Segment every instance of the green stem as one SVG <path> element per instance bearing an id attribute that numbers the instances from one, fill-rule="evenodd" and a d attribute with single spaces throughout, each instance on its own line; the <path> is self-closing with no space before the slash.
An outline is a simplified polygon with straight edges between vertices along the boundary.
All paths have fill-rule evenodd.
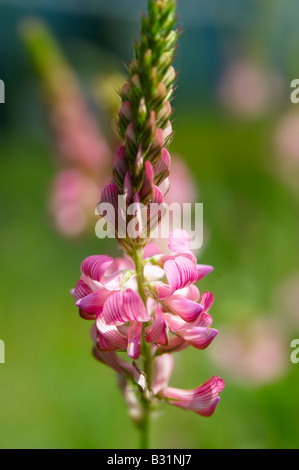
<path id="1" fill-rule="evenodd" d="M 142 398 L 143 414 L 142 420 L 140 424 L 141 438 L 140 444 L 140 448 L 145 449 L 149 448 L 150 415 L 151 413 L 151 404 L 147 396 L 144 394 Z M 146 306 L 146 299 L 147 301 L 146 294 L 144 288 L 144 271 L 143 273 L 144 265 L 142 255 L 142 250 L 135 249 L 134 254 L 134 259 L 136 270 L 138 289 L 139 294 L 143 301 Z M 152 361 L 151 349 L 150 345 L 146 342 L 143 335 L 142 349 L 144 358 L 144 371 L 146 375 L 147 380 L 148 390 L 152 389 L 151 388 L 151 383 Z"/>

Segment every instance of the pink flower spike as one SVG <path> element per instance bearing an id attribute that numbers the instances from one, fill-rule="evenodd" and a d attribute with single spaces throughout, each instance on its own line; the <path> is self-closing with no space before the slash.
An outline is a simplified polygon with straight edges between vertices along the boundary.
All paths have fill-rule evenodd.
<path id="1" fill-rule="evenodd" d="M 214 376 L 202 385 L 192 390 L 183 390 L 169 387 L 161 391 L 161 396 L 169 400 L 170 404 L 186 410 L 190 410 L 202 416 L 211 416 L 213 413 L 219 401 L 219 393 L 224 389 L 224 381 L 219 377 Z"/>
<path id="2" fill-rule="evenodd" d="M 152 385 L 152 391 L 155 396 L 162 390 L 167 387 L 169 381 L 173 370 L 174 362 L 173 357 L 169 354 L 164 354 L 157 357 L 155 362 L 154 369 Z"/>
<path id="3" fill-rule="evenodd" d="M 137 321 L 132 321 L 130 325 L 129 331 L 128 334 L 128 343 L 127 352 L 129 356 L 133 359 L 138 359 L 140 355 L 141 333 L 142 335 L 142 323 Z"/>

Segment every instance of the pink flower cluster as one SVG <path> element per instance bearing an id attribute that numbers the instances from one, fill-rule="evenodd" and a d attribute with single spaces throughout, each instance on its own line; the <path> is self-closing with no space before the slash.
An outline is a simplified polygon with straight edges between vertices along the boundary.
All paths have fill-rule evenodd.
<path id="1" fill-rule="evenodd" d="M 96 322 L 92 330 L 92 335 L 95 341 L 94 354 L 100 361 L 106 363 L 122 376 L 136 377 L 137 366 L 134 361 L 132 365 L 118 357 L 117 352 L 126 351 L 129 357 L 135 360 L 139 359 L 143 338 L 150 346 L 152 354 L 155 358 L 153 376 L 150 393 L 176 406 L 194 411 L 203 416 L 211 416 L 219 400 L 219 395 L 225 384 L 219 377 L 213 377 L 204 384 L 193 390 L 181 390 L 168 387 L 168 383 L 174 362 L 170 353 L 192 346 L 198 349 L 205 349 L 218 333 L 212 326 L 212 318 L 208 312 L 213 303 L 213 296 L 209 291 L 201 295 L 195 284 L 212 270 L 211 266 L 197 264 L 196 259 L 190 248 L 188 234 L 181 230 L 176 230 L 170 234 L 169 241 L 170 254 L 166 255 L 162 254 L 159 247 L 153 243 L 148 243 L 143 253 L 144 281 L 144 291 L 147 299 L 146 306 L 139 294 L 134 263 L 127 257 L 120 259 L 114 259 L 107 256 L 91 256 L 85 259 L 81 266 L 81 276 L 73 294 L 82 317 Z"/>

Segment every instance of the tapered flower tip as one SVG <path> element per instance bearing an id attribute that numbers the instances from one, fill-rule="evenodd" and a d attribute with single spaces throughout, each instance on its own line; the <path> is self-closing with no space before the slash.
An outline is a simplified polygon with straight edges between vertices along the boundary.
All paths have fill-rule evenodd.
<path id="1" fill-rule="evenodd" d="M 210 292 L 205 292 L 202 296 L 200 300 L 200 304 L 203 306 L 204 312 L 208 312 L 211 307 L 212 307 L 214 300 L 214 295 Z"/>
<path id="2" fill-rule="evenodd" d="M 151 199 L 153 192 L 154 173 L 153 168 L 150 162 L 146 161 L 144 165 L 144 175 L 142 187 L 140 193 L 140 197 L 141 201 L 145 204 Z"/>
<path id="3" fill-rule="evenodd" d="M 101 196 L 101 203 L 108 203 L 112 204 L 114 208 L 117 208 L 118 204 L 118 189 L 116 184 L 114 183 L 108 183 L 103 189 Z"/>
<path id="4" fill-rule="evenodd" d="M 220 399 L 219 394 L 223 389 L 225 385 L 224 381 L 220 377 L 214 376 L 202 385 L 192 390 L 185 390 L 173 388 L 170 387 L 162 391 L 161 394 L 164 398 L 168 399 L 171 404 L 186 410 L 193 411 L 199 415 L 208 417 L 213 414 Z"/>
<path id="5" fill-rule="evenodd" d="M 174 364 L 173 356 L 169 354 L 164 354 L 157 357 L 154 366 L 154 370 L 152 384 L 152 391 L 154 395 L 158 394 L 162 390 L 167 387 L 169 381 L 173 370 Z"/>
<path id="6" fill-rule="evenodd" d="M 113 175 L 116 180 L 117 184 L 119 184 L 122 188 L 122 184 L 124 180 L 126 174 L 128 170 L 128 167 L 126 157 L 125 149 L 124 145 L 121 145 L 116 151 L 114 156 L 113 167 Z"/>
<path id="7" fill-rule="evenodd" d="M 207 275 L 215 269 L 212 266 L 208 265 L 204 265 L 198 264 L 196 267 L 198 278 L 197 276 L 197 281 L 198 281 Z"/>
<path id="8" fill-rule="evenodd" d="M 173 132 L 171 121 L 168 121 L 166 128 L 163 130 L 163 134 L 164 140 L 166 143 L 171 136 Z"/>
<path id="9" fill-rule="evenodd" d="M 131 141 L 135 143 L 136 143 L 136 136 L 135 131 L 134 124 L 132 121 L 127 127 L 125 134 L 126 141 L 127 140 Z"/>
<path id="10" fill-rule="evenodd" d="M 126 202 L 127 204 L 131 204 L 133 201 L 133 191 L 130 173 L 131 172 L 127 171 L 124 181 L 124 194 L 126 198 Z"/>
<path id="11" fill-rule="evenodd" d="M 124 101 L 121 105 L 119 111 L 119 116 L 122 117 L 123 117 L 128 120 L 127 121 L 131 122 L 133 119 L 132 107 L 130 102 L 128 101 Z"/>
<path id="12" fill-rule="evenodd" d="M 122 97 L 126 99 L 127 100 L 129 100 L 131 96 L 131 84 L 129 83 L 125 83 L 122 88 L 120 93 Z"/>
<path id="13" fill-rule="evenodd" d="M 171 163 L 171 158 L 169 152 L 164 148 L 163 147 L 161 157 L 158 162 L 154 167 L 154 180 L 156 185 L 159 185 L 169 176 Z"/>

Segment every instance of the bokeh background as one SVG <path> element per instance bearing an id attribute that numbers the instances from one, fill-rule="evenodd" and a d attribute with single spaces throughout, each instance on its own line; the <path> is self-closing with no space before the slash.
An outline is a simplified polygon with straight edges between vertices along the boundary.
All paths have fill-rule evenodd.
<path id="1" fill-rule="evenodd" d="M 213 308 L 214 324 L 221 332 L 206 352 L 189 349 L 177 355 L 172 385 L 183 388 L 193 388 L 215 374 L 225 378 L 226 387 L 215 415 L 208 419 L 166 405 L 153 420 L 151 442 L 152 448 L 298 448 L 299 366 L 290 362 L 291 340 L 299 336 L 299 252 L 298 248 L 299 164 L 299 106 L 290 102 L 290 81 L 299 77 L 299 6 L 297 0 L 226 0 L 224 9 L 222 0 L 178 0 L 179 22 L 183 29 L 175 66 L 180 71 L 175 103 L 175 137 L 170 151 L 181 156 L 176 185 L 204 204 L 205 241 L 199 255 L 200 262 L 214 265 L 215 271 L 201 282 L 200 289 L 213 291 L 216 300 Z M 6 103 L 0 105 L 1 280 L 0 335 L 6 346 L 6 364 L 0 364 L 0 448 L 135 448 L 138 444 L 137 432 L 127 415 L 113 372 L 91 357 L 90 323 L 80 319 L 69 292 L 78 279 L 81 260 L 92 254 L 117 253 L 116 244 L 95 238 L 94 227 L 97 219 L 92 208 L 93 198 L 99 196 L 101 184 L 109 180 L 110 152 L 118 144 L 113 129 L 115 117 L 115 90 L 121 84 L 124 65 L 132 58 L 132 39 L 138 37 L 140 12 L 146 8 L 146 0 L 1 0 L 0 5 L 0 78 L 6 83 Z M 79 163 L 73 155 L 95 142 L 103 144 L 98 173 L 93 174 L 88 163 Z M 97 158 L 97 144 L 88 157 Z M 89 107 L 81 106 L 81 92 Z M 86 129 L 80 142 L 80 129 Z"/>

